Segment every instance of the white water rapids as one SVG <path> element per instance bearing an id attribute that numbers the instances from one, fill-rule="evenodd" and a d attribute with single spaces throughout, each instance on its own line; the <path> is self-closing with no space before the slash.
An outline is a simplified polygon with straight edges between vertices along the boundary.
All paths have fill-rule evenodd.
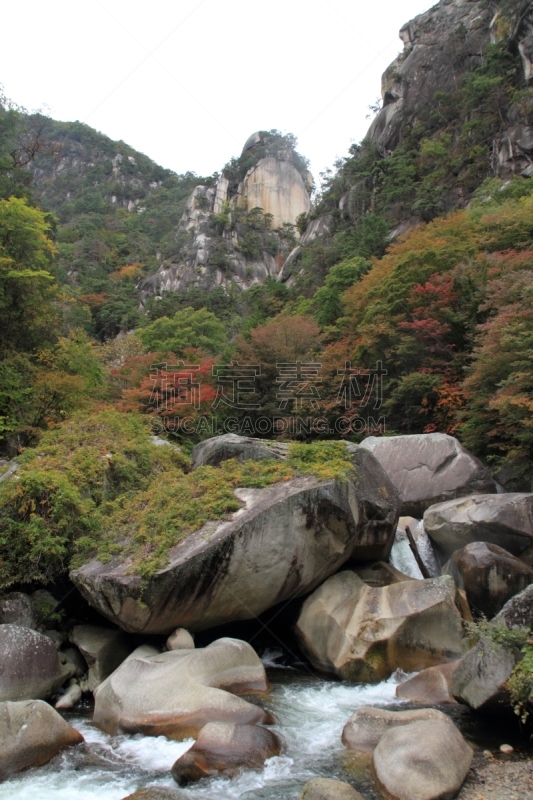
<path id="1" fill-rule="evenodd" d="M 322 680 L 304 672 L 270 669 L 272 687 L 267 705 L 277 718 L 276 729 L 284 741 L 284 755 L 269 760 L 261 772 L 246 771 L 232 779 L 210 779 L 180 790 L 184 798 L 208 800 L 292 800 L 297 798 L 304 783 L 312 777 L 319 776 L 350 780 L 350 776 L 343 772 L 341 733 L 346 720 L 361 705 L 396 705 L 395 690 L 397 682 L 395 678 L 375 686 L 361 686 Z M 86 744 L 65 751 L 45 766 L 23 772 L 0 784 L 0 800 L 121 800 L 138 788 L 155 786 L 178 789 L 168 773 L 174 762 L 193 742 L 172 743 L 163 737 L 126 736 L 110 737 L 96 729 L 86 717 L 73 714 L 67 720 L 83 734 Z M 373 799 L 374 793 L 367 788 L 365 796 Z M 273 664 L 272 659 L 265 659 L 266 665 Z"/>

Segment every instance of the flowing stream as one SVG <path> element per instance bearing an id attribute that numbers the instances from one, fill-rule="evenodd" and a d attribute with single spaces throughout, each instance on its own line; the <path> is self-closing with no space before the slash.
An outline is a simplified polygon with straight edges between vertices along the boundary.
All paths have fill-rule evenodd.
<path id="1" fill-rule="evenodd" d="M 276 717 L 276 729 L 283 739 L 285 748 L 281 756 L 269 760 L 261 772 L 247 771 L 232 779 L 211 779 L 181 790 L 183 798 L 210 800 L 292 800 L 297 798 L 304 783 L 312 777 L 319 776 L 348 780 L 370 800 L 376 797 L 364 777 L 345 772 L 345 750 L 341 742 L 341 733 L 345 723 L 354 710 L 363 705 L 397 705 L 399 701 L 395 698 L 396 678 L 374 686 L 353 685 L 324 680 L 304 671 L 275 668 L 275 652 L 265 659 L 272 685 L 266 704 Z M 176 759 L 189 748 L 192 742 L 171 742 L 162 737 L 124 736 L 110 737 L 93 727 L 89 717 L 74 713 L 67 716 L 69 722 L 83 734 L 86 744 L 65 751 L 43 767 L 21 773 L 0 785 L 0 800 L 121 800 L 138 788 L 155 786 L 177 789 L 168 771 Z"/>

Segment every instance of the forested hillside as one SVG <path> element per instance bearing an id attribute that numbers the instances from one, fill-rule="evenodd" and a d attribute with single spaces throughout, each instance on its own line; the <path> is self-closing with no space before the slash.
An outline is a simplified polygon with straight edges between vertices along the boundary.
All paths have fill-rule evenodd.
<path id="1" fill-rule="evenodd" d="M 530 353 L 533 195 L 530 121 L 533 97 L 527 66 L 528 13 L 508 0 L 498 3 L 441 4 L 402 30 L 406 50 L 384 75 L 383 104 L 366 138 L 326 176 L 307 211 L 277 229 L 261 207 L 246 207 L 246 178 L 264 162 L 287 164 L 308 192 L 312 189 L 305 159 L 297 153 L 295 138 L 272 131 L 253 135 L 242 152 L 211 178 L 172 174 L 122 142 L 114 142 L 81 123 L 60 123 L 38 115 L 28 115 L 3 98 L 0 113 L 0 234 L 3 310 L 0 411 L 4 451 L 11 455 L 37 443 L 41 434 L 80 409 L 94 410 L 104 406 L 157 419 L 159 429 L 189 445 L 229 419 L 254 426 L 261 417 L 271 421 L 269 435 L 358 439 L 372 430 L 358 422 L 364 418 L 381 433 L 452 431 L 497 469 L 510 463 L 509 486 L 523 486 L 531 477 L 532 374 Z M 242 403 L 223 386 L 224 368 L 231 362 L 258 367 L 252 376 L 245 374 Z M 368 385 L 378 362 L 385 373 L 379 404 L 369 405 Z M 308 374 L 281 375 L 278 364 L 314 364 Z M 195 420 L 194 431 L 172 430 L 168 420 L 178 416 Z M 310 415 L 323 421 L 318 428 L 295 429 L 291 420 Z M 180 362 L 198 366 L 193 375 L 164 367 Z M 356 394 L 352 377 L 355 369 L 363 370 Z M 297 397 L 286 387 L 306 386 Z M 336 426 L 339 417 L 358 424 Z"/>

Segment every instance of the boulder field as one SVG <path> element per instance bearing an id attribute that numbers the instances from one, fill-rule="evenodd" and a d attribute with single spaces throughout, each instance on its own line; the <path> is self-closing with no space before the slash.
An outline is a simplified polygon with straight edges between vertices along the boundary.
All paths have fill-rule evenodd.
<path id="1" fill-rule="evenodd" d="M 236 489 L 236 494 L 243 506 L 240 510 L 218 521 L 208 523 L 179 542 L 168 554 L 168 564 L 144 584 L 132 571 L 129 559 L 117 557 L 108 563 L 93 560 L 71 573 L 72 580 L 93 607 L 128 632 L 167 634 L 179 627 L 195 632 L 237 620 L 250 619 L 277 604 L 309 593 L 340 568 L 347 560 L 372 561 L 388 558 L 393 542 L 401 503 L 397 492 L 372 454 L 360 447 L 351 446 L 349 452 L 355 474 L 348 480 L 324 480 L 308 475 L 260 489 Z M 204 443 L 204 450 L 225 449 L 225 436 L 214 444 Z M 235 458 L 237 445 L 232 440 L 230 454 Z"/>

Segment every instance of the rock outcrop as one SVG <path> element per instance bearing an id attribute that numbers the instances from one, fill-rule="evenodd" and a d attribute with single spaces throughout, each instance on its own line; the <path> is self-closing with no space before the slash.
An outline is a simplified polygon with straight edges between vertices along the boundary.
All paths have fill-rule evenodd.
<path id="1" fill-rule="evenodd" d="M 56 647 L 49 638 L 31 629 L 14 625 L 0 625 L 0 702 L 9 701 L 48 699 L 75 673 L 75 668 L 68 663 L 62 663 Z"/>
<path id="2" fill-rule="evenodd" d="M 443 573 L 451 575 L 459 589 L 465 590 L 469 604 L 473 611 L 490 619 L 500 611 L 506 602 L 533 583 L 533 569 L 502 548 L 494 544 L 482 542 L 474 542 L 453 553 L 450 560 L 443 569 Z"/>
<path id="3" fill-rule="evenodd" d="M 479 0 L 444 0 L 404 25 L 399 34 L 404 44 L 404 50 L 385 72 L 382 79 L 383 108 L 373 122 L 367 135 L 368 139 L 384 154 L 394 149 L 398 142 L 402 123 L 407 116 L 415 117 L 431 104 L 435 92 L 455 91 L 458 77 L 481 63 L 482 54 L 490 42 L 490 24 L 493 15 L 487 4 Z"/>
<path id="4" fill-rule="evenodd" d="M 441 503 L 433 506 L 424 515 L 424 529 L 445 558 L 449 558 L 455 551 L 474 542 L 485 542 L 498 545 L 517 557 L 533 543 L 533 494 L 519 493 L 492 495 L 478 495 Z"/>
<path id="5" fill-rule="evenodd" d="M 273 218 L 272 223 L 274 228 L 282 227 L 285 223 L 295 225 L 297 218 L 302 214 L 308 213 L 310 206 L 310 200 L 308 192 L 301 175 L 291 163 L 274 158 L 268 157 L 259 160 L 256 166 L 251 169 L 244 178 L 242 195 L 247 201 L 247 209 L 261 208 L 265 214 L 271 214 Z"/>
<path id="6" fill-rule="evenodd" d="M 263 665 L 250 644 L 234 639 L 220 639 L 205 648 L 192 650 L 176 650 L 143 658 L 129 658 L 96 690 L 93 722 L 100 728 L 113 736 L 120 732 L 158 736 L 163 735 L 171 739 L 184 739 L 190 736 L 196 737 L 201 729 L 210 721 L 244 725 L 264 724 L 270 722 L 270 715 L 259 707 L 236 696 L 245 693 L 266 691 L 268 685 Z"/>
<path id="7" fill-rule="evenodd" d="M 461 657 L 463 650 L 461 616 L 455 604 L 456 588 L 450 576 L 421 581 L 407 581 L 380 588 L 367 586 L 354 572 L 344 571 L 329 579 L 305 601 L 296 626 L 296 634 L 302 650 L 317 669 L 354 682 L 378 682 L 387 678 L 399 667 L 408 672 L 419 670 Z"/>
<path id="8" fill-rule="evenodd" d="M 399 492 L 402 500 L 401 516 L 410 516 L 419 519 L 429 507 L 437 503 L 475 493 L 484 494 L 496 491 L 496 485 L 487 469 L 454 438 L 445 434 L 433 433 L 388 437 L 369 437 L 362 442 L 361 446 L 369 450 L 377 459 L 392 482 Z"/>
<path id="9" fill-rule="evenodd" d="M 180 257 L 171 263 L 163 263 L 157 272 L 144 281 L 141 287 L 141 306 L 150 295 L 160 296 L 164 292 L 184 291 L 193 287 L 206 289 L 233 284 L 243 289 L 279 276 L 281 266 L 293 248 L 299 234 L 295 226 L 298 217 L 309 212 L 312 177 L 302 165 L 302 160 L 295 152 L 291 143 L 276 141 L 269 132 L 257 132 L 247 139 L 239 163 L 244 169 L 234 186 L 223 173 L 214 186 L 197 185 L 187 202 L 176 235 L 187 242 L 181 247 Z M 260 209 L 263 220 L 269 220 L 266 224 L 251 224 L 244 214 Z"/>
<path id="10" fill-rule="evenodd" d="M 213 722 L 203 726 L 194 745 L 174 763 L 171 773 L 175 781 L 180 785 L 185 785 L 202 779 L 221 775 L 233 776 L 242 769 L 260 769 L 268 758 L 279 755 L 281 751 L 281 742 L 274 732 L 258 725 L 244 725 Z"/>
<path id="11" fill-rule="evenodd" d="M 396 491 L 373 456 L 361 448 L 350 449 L 355 469 L 354 478 L 346 482 L 320 480 L 311 476 L 298 478 L 262 489 L 242 489 L 235 491 L 244 506 L 228 519 L 209 523 L 180 542 L 169 552 L 169 564 L 143 586 L 139 577 L 132 574 L 129 560 L 118 557 L 108 563 L 93 561 L 72 573 L 72 579 L 90 603 L 104 615 L 127 631 L 168 634 L 179 626 L 193 632 L 240 619 L 250 619 L 278 603 L 307 594 L 333 574 L 350 558 L 365 561 L 386 559 L 391 549 L 398 516 L 399 501 Z"/>
<path id="12" fill-rule="evenodd" d="M 66 722 L 51 706 L 40 700 L 27 700 L 19 702 L 0 702 L 0 780 L 4 780 L 12 774 L 30 767 L 40 766 L 48 762 L 64 748 L 74 746 L 83 742 L 83 736 Z"/>

